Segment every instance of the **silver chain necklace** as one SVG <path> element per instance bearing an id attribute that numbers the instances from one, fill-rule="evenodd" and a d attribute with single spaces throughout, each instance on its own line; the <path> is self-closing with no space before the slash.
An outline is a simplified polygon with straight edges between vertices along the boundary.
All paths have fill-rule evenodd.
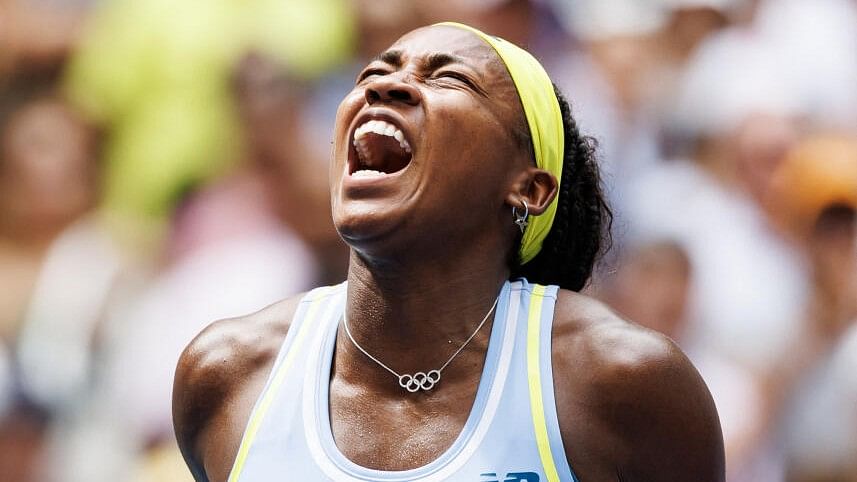
<path id="1" fill-rule="evenodd" d="M 345 312 L 343 312 L 343 321 L 345 330 L 348 337 L 355 347 L 365 355 L 397 378 L 400 386 L 409 392 L 414 393 L 420 390 L 428 391 L 435 387 L 441 378 L 442 372 L 470 342 L 480 330 L 494 310 L 499 300 L 499 294 L 492 306 L 474 331 L 470 336 L 458 349 L 440 368 L 431 370 L 427 372 L 420 371 L 413 374 L 400 374 L 395 371 L 370 354 L 361 346 L 357 342 L 351 334 Z"/>

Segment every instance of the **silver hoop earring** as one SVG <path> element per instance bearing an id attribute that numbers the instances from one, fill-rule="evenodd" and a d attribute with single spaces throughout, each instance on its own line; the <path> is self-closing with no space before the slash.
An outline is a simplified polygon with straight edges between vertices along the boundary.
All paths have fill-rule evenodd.
<path id="1" fill-rule="evenodd" d="M 515 222 L 519 227 L 523 234 L 528 224 L 527 220 L 529 213 L 528 206 L 526 201 L 522 199 L 522 203 L 524 208 L 524 212 L 522 215 L 518 215 L 517 208 L 513 206 L 513 215 L 515 219 L 514 223 Z"/>

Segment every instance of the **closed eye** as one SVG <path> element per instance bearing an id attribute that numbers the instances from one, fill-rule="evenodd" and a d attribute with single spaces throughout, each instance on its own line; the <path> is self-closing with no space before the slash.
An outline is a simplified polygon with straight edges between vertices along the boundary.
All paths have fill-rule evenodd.
<path id="1" fill-rule="evenodd" d="M 357 79 L 357 83 L 363 82 L 369 78 L 377 76 L 383 76 L 389 74 L 386 70 L 378 68 L 371 68 L 367 69 L 360 73 Z"/>
<path id="2" fill-rule="evenodd" d="M 470 89 L 483 96 L 486 96 L 485 91 L 475 82 L 468 76 L 460 72 L 448 70 L 444 70 L 435 73 L 431 78 L 435 80 L 446 81 L 453 81 L 456 83 L 461 83 L 465 85 Z"/>
<path id="3" fill-rule="evenodd" d="M 441 78 L 445 78 L 454 79 L 464 83 L 471 87 L 475 88 L 474 83 L 466 76 L 460 73 L 453 71 L 442 71 L 436 73 L 433 77 L 436 79 Z"/>

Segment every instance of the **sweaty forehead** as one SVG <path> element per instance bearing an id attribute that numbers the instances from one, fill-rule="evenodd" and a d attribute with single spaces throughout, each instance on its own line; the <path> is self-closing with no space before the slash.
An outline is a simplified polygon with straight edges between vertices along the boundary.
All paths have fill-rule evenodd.
<path id="1" fill-rule="evenodd" d="M 474 70 L 487 81 L 496 80 L 512 82 L 504 64 L 493 48 L 476 35 L 463 29 L 449 26 L 431 26 L 418 29 L 404 35 L 389 48 L 387 52 L 394 52 L 401 53 L 403 62 L 418 62 L 428 60 L 439 55 L 449 55 Z"/>

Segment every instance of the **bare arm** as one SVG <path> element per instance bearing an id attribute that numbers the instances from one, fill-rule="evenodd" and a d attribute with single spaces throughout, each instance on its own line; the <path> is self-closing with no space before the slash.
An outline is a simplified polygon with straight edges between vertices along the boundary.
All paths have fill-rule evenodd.
<path id="1" fill-rule="evenodd" d="M 248 317 L 218 321 L 208 327 L 190 343 L 181 356 L 176 371 L 173 390 L 173 421 L 175 433 L 181 452 L 196 482 L 226 481 L 239 447 L 245 426 L 256 399 L 262 388 L 288 329 L 288 325 L 297 305 L 296 298 L 276 304 Z"/>
<path id="2" fill-rule="evenodd" d="M 618 376 L 628 380 L 627 390 L 609 395 L 615 408 L 628 408 L 611 410 L 607 418 L 614 427 L 626 431 L 628 445 L 634 449 L 628 451 L 629 455 L 618 468 L 622 476 L 620 480 L 722 482 L 725 477 L 725 457 L 720 422 L 711 396 L 700 375 L 684 355 L 670 340 L 654 334 L 637 336 L 651 338 L 642 343 L 650 344 L 630 363 L 614 367 Z"/>
<path id="3" fill-rule="evenodd" d="M 725 458 L 720 423 L 711 395 L 696 369 L 672 341 L 662 335 L 621 320 L 597 303 L 575 294 L 578 298 L 574 308 L 559 302 L 557 316 L 569 317 L 554 332 L 554 365 L 560 425 L 569 461 L 582 480 L 605 480 L 663 482 L 673 481 L 722 482 L 725 477 Z M 581 311 L 581 303 L 595 306 Z M 581 314 L 589 320 L 580 321 Z"/>
<path id="4" fill-rule="evenodd" d="M 236 322 L 224 320 L 213 324 L 195 338 L 182 354 L 176 370 L 173 389 L 173 420 L 176 437 L 182 454 L 195 480 L 209 482 L 204 465 L 204 457 L 208 430 L 231 391 L 228 361 L 221 366 L 217 361 L 218 357 L 225 360 L 232 358 L 229 348 L 230 342 L 227 338 L 228 324 Z"/>

